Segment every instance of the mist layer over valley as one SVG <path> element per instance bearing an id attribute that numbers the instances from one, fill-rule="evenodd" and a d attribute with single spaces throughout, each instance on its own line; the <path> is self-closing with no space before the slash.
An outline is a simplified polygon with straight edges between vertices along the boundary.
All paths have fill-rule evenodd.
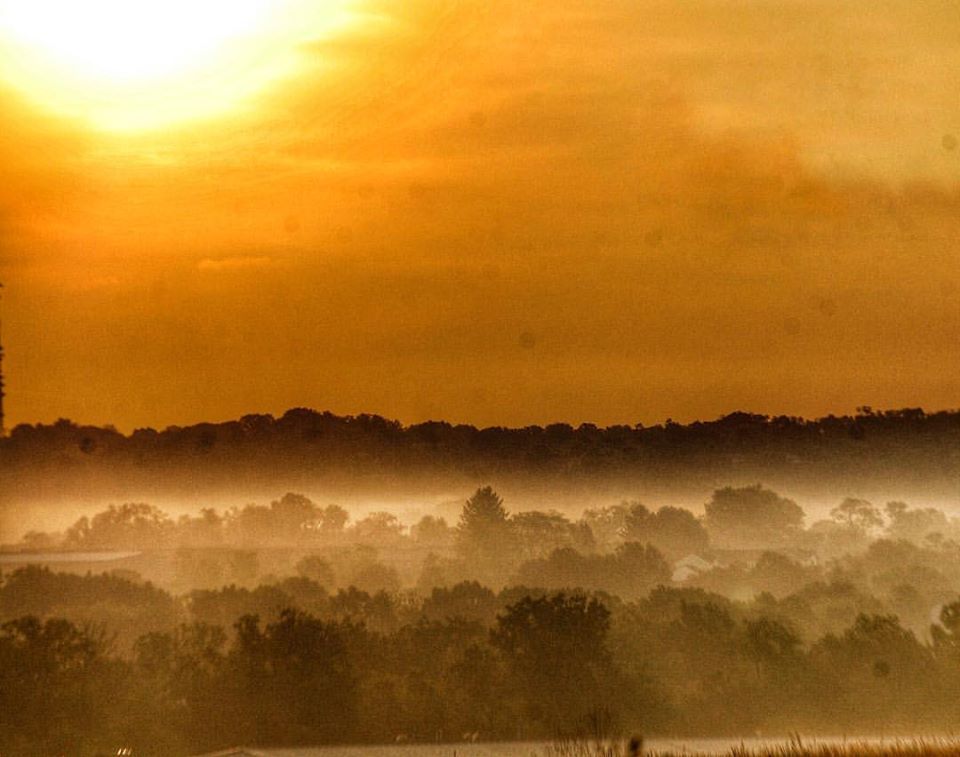
<path id="1" fill-rule="evenodd" d="M 638 497 L 699 512 L 714 489 L 760 483 L 788 493 L 816 517 L 825 517 L 838 499 L 849 496 L 881 501 L 899 500 L 952 512 L 960 505 L 960 412 L 925 413 L 918 409 L 878 412 L 863 407 L 853 416 L 808 420 L 737 413 L 707 423 L 598 427 L 591 425 L 484 429 L 438 422 L 406 426 L 374 415 L 340 416 L 303 409 L 291 410 L 281 417 L 251 415 L 234 422 L 121 433 L 109 428 L 78 426 L 65 420 L 52 425 L 20 425 L 0 445 L 0 539 L 18 539 L 26 528 L 47 529 L 68 527 L 79 511 L 90 512 L 127 501 L 148 501 L 175 514 L 268 500 L 285 491 L 297 491 L 323 502 L 335 502 L 357 513 L 387 509 L 411 521 L 425 514 L 456 517 L 464 492 L 490 481 L 519 508 L 559 510 L 575 517 L 580 511 Z"/>
<path id="2" fill-rule="evenodd" d="M 960 520 L 955 517 L 959 413 L 889 412 L 807 421 L 736 414 L 713 423 L 637 428 L 476 429 L 435 424 L 405 428 L 375 417 L 345 418 L 294 410 L 278 420 L 258 415 L 232 424 L 122 434 L 63 422 L 49 427 L 20 426 L 2 444 L 6 522 L 6 545 L 0 554 L 0 713 L 0 750 L 13 755 L 60 751 L 84 755 L 128 744 L 138 754 L 191 754 L 236 744 L 287 745 L 620 737 L 640 733 L 655 737 L 865 733 L 951 733 L 960 691 Z M 915 500 L 877 496 L 876 492 L 914 493 Z"/>

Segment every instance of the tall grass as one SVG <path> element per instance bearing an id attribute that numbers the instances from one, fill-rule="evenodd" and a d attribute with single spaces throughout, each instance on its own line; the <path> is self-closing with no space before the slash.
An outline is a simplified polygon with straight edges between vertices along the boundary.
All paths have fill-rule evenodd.
<path id="1" fill-rule="evenodd" d="M 646 748 L 631 752 L 626 743 L 607 740 L 560 740 L 547 749 L 547 757 L 631 757 L 635 754 L 645 757 L 960 757 L 960 740 L 950 738 L 916 739 L 901 739 L 879 742 L 865 740 L 840 743 L 818 743 L 813 739 L 806 743 L 798 736 L 793 736 L 789 742 L 775 745 L 751 746 L 744 744 L 719 751 L 704 751 Z"/>

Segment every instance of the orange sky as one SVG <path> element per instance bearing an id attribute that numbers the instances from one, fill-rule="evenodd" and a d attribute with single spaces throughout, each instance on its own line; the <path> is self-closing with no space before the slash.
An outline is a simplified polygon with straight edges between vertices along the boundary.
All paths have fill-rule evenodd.
<path id="1" fill-rule="evenodd" d="M 216 114 L 148 127 L 178 92 L 152 89 L 138 99 L 138 128 L 118 131 L 99 121 L 97 109 L 74 113 L 10 76 L 0 91 L 0 276 L 3 283 L 8 425 L 68 418 L 127 429 L 221 419 L 304 406 L 344 413 L 375 412 L 410 422 L 434 418 L 481 424 L 687 420 L 737 410 L 808 415 L 852 411 L 856 405 L 960 407 L 960 11 L 953 1 L 819 0 L 597 0 L 545 1 L 368 0 L 347 4 L 352 20 L 333 32 L 303 23 L 286 47 L 290 68 Z M 239 89 L 252 71 L 240 66 L 230 73 Z"/>

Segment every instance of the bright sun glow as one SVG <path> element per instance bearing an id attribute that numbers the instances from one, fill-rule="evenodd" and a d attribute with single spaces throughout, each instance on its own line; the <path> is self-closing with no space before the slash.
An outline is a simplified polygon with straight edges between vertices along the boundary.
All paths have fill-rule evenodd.
<path id="1" fill-rule="evenodd" d="M 291 68 L 299 43 L 326 33 L 345 20 L 345 2 L 334 0 L 0 0 L 0 72 L 5 80 L 44 107 L 71 116 L 82 117 L 103 128 L 121 130 L 154 128 L 180 121 L 220 114 Z"/>

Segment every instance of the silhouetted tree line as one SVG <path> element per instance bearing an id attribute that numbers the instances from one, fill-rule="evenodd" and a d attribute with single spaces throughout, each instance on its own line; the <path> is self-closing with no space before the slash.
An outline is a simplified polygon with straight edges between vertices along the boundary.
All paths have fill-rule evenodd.
<path id="1" fill-rule="evenodd" d="M 718 472 L 768 480 L 783 476 L 815 485 L 826 479 L 910 483 L 926 487 L 953 488 L 960 465 L 960 411 L 929 413 L 917 408 L 878 412 L 861 407 L 855 415 L 808 420 L 792 417 L 734 413 L 713 421 L 682 424 L 596 426 L 557 424 L 519 428 L 482 428 L 435 421 L 407 426 L 375 415 L 342 416 L 300 408 L 278 417 L 251 414 L 233 422 L 135 431 L 127 436 L 111 428 L 80 426 L 63 419 L 51 425 L 19 425 L 0 444 L 0 459 L 9 489 L 25 498 L 63 492 L 65 485 L 91 492 L 107 491 L 119 481 L 136 483 L 139 491 L 209 491 L 240 486 L 257 487 L 340 477 L 357 485 L 383 486 L 384 477 L 417 477 L 434 482 L 516 477 L 565 482 L 640 476 L 677 483 L 715 478 Z"/>
<path id="2" fill-rule="evenodd" d="M 769 595 L 744 604 L 700 589 L 660 587 L 636 601 L 583 591 L 553 592 L 515 587 L 496 593 L 476 583 L 436 590 L 415 604 L 396 595 L 371 596 L 355 590 L 329 596 L 306 578 L 246 592 L 226 588 L 218 598 L 193 594 L 165 628 L 145 632 L 121 652 L 104 627 L 27 614 L 0 625 L 0 752 L 11 755 L 108 754 L 127 746 L 144 755 L 190 754 L 240 743 L 279 746 L 354 742 L 457 741 L 478 734 L 485 739 L 550 738 L 589 731 L 600 716 L 615 730 L 653 734 L 722 734 L 808 732 L 908 732 L 948 730 L 955 725 L 960 682 L 960 600 L 946 604 L 928 639 L 922 640 L 887 612 L 857 612 L 837 631 L 807 640 L 789 618 L 789 608 Z M 95 588 L 96 576 L 79 578 L 107 604 L 156 602 L 151 593 L 124 579 Z M 61 593 L 78 588 L 74 579 L 32 568 L 6 578 L 1 593 L 18 584 L 63 582 Z M 834 584 L 812 590 L 842 600 L 849 589 Z M 223 626 L 217 603 L 239 615 Z"/>

